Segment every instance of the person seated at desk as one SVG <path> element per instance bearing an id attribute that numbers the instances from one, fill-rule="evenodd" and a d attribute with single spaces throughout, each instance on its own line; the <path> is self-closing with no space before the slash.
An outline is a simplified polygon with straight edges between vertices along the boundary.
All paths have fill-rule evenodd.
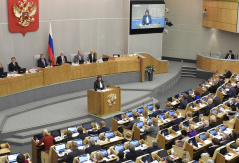
<path id="1" fill-rule="evenodd" d="M 93 161 L 96 163 L 107 163 L 107 161 L 103 160 L 104 156 L 104 154 L 99 152 L 100 153 L 96 153 L 96 159 L 93 158 Z"/>
<path id="2" fill-rule="evenodd" d="M 216 93 L 216 92 L 218 88 L 217 82 L 215 81 L 213 81 L 211 87 L 208 89 L 210 93 Z M 218 79 L 219 81 L 219 78 Z"/>
<path id="3" fill-rule="evenodd" d="M 22 68 L 18 65 L 18 61 L 17 63 L 15 57 L 12 57 L 11 59 L 11 63 L 9 63 L 8 68 L 9 72 L 19 71 L 18 70 Z"/>
<path id="4" fill-rule="evenodd" d="M 101 90 L 105 89 L 104 83 L 102 79 L 102 77 L 103 76 L 99 75 L 98 74 L 97 79 L 94 83 L 94 90 L 97 91 L 97 90 Z"/>
<path id="5" fill-rule="evenodd" d="M 189 132 L 187 136 L 190 137 L 196 136 L 197 134 L 197 132 L 194 127 L 195 126 L 189 125 Z"/>
<path id="6" fill-rule="evenodd" d="M 49 153 L 50 147 L 54 144 L 55 140 L 54 140 L 53 136 L 48 133 L 47 129 L 43 129 L 42 131 L 42 135 L 44 136 L 39 142 L 36 146 L 38 146 L 36 147 L 40 146 L 43 142 L 45 147 L 45 151 L 48 155 Z"/>
<path id="7" fill-rule="evenodd" d="M 68 141 L 71 141 L 77 138 L 72 137 L 72 131 L 67 131 L 66 136 L 67 137 L 63 140 L 66 144 Z"/>
<path id="8" fill-rule="evenodd" d="M 187 111 L 186 114 L 185 120 L 189 120 L 193 117 L 193 113 L 191 111 Z"/>
<path id="9" fill-rule="evenodd" d="M 77 130 L 79 134 L 77 137 L 77 139 L 81 139 L 84 140 L 88 135 L 88 133 L 83 133 L 83 129 L 82 128 L 78 128 Z"/>
<path id="10" fill-rule="evenodd" d="M 29 162 L 25 157 L 23 154 L 19 154 L 16 159 L 17 161 L 17 163 L 28 163 Z"/>
<path id="11" fill-rule="evenodd" d="M 183 95 L 180 100 L 180 104 L 179 109 L 181 109 L 185 110 L 188 103 L 188 101 L 185 95 Z"/>
<path id="12" fill-rule="evenodd" d="M 85 153 L 89 154 L 93 152 L 101 149 L 101 146 L 99 145 L 95 145 L 95 140 L 93 139 L 91 139 L 88 141 L 89 147 L 85 149 Z"/>
<path id="13" fill-rule="evenodd" d="M 165 110 L 163 112 L 165 113 L 172 110 L 172 108 L 171 108 L 169 103 L 168 102 L 165 106 Z"/>
<path id="14" fill-rule="evenodd" d="M 180 124 L 182 122 L 182 118 L 178 118 L 178 114 L 176 113 L 174 113 L 173 116 L 173 120 L 171 122 L 171 126 L 178 124 Z"/>
<path id="15" fill-rule="evenodd" d="M 158 120 L 155 118 L 153 118 L 152 121 L 153 126 L 149 127 L 148 125 L 147 127 L 143 126 L 144 132 L 146 133 L 145 137 L 146 139 L 148 135 L 149 136 L 155 138 L 156 138 L 158 133 L 160 129 L 160 127 L 158 125 Z"/>
<path id="16" fill-rule="evenodd" d="M 83 56 L 81 51 L 78 51 L 78 54 L 75 55 L 74 58 L 73 62 L 76 63 L 80 61 L 84 61 L 84 54 Z"/>
<path id="17" fill-rule="evenodd" d="M 237 116 L 238 114 L 239 116 L 239 108 L 237 106 L 236 111 L 228 111 L 227 116 L 231 118 L 233 118 Z M 228 120 L 230 119 L 228 118 L 227 118 Z"/>
<path id="18" fill-rule="evenodd" d="M 223 146 L 229 143 L 230 141 L 230 136 L 228 134 L 224 134 L 222 137 L 222 140 L 219 145 L 222 146 Z"/>
<path id="19" fill-rule="evenodd" d="M 64 52 L 62 51 L 61 50 L 61 55 L 57 57 L 57 60 L 56 64 L 61 65 L 62 65 L 62 64 L 67 62 L 67 58 L 68 57 L 64 56 Z"/>
<path id="20" fill-rule="evenodd" d="M 130 122 L 128 126 L 123 126 L 121 127 L 129 130 L 132 130 L 134 124 L 140 122 L 140 120 L 138 118 L 138 114 L 134 113 L 133 116 L 133 120 L 131 121 Z"/>
<path id="21" fill-rule="evenodd" d="M 129 131 L 127 131 L 125 135 L 125 137 L 121 142 L 121 144 L 125 144 L 124 143 L 132 140 L 132 133 Z"/>
<path id="22" fill-rule="evenodd" d="M 210 122 L 209 126 L 212 128 L 213 128 L 219 125 L 216 121 L 216 116 L 215 115 L 211 115 L 209 118 L 209 124 Z"/>
<path id="23" fill-rule="evenodd" d="M 164 111 L 160 110 L 160 104 L 158 103 L 156 104 L 155 105 L 155 112 L 148 116 L 152 117 L 155 117 L 163 112 Z"/>
<path id="24" fill-rule="evenodd" d="M 225 69 L 225 74 L 223 75 L 225 79 L 226 78 L 230 78 L 232 75 L 231 71 L 230 71 L 227 69 Z"/>
<path id="25" fill-rule="evenodd" d="M 73 163 L 74 158 L 77 156 L 79 156 L 85 154 L 85 151 L 83 150 L 78 149 L 78 144 L 76 142 L 72 142 L 71 148 L 72 150 L 73 151 L 69 153 L 64 155 L 63 161 L 67 163 Z"/>
<path id="26" fill-rule="evenodd" d="M 159 145 L 158 147 L 158 142 L 156 140 L 152 140 L 152 147 L 148 147 L 146 150 L 147 151 L 145 152 L 150 154 L 155 151 L 162 149 Z"/>
<path id="27" fill-rule="evenodd" d="M 188 103 L 192 102 L 193 100 L 192 96 L 190 95 L 188 91 L 185 91 L 185 95 L 187 100 L 188 100 Z"/>
<path id="28" fill-rule="evenodd" d="M 193 97 L 193 100 L 197 100 L 201 99 L 200 93 L 196 90 L 194 92 L 195 97 Z"/>
<path id="29" fill-rule="evenodd" d="M 3 73 L 4 71 L 4 69 L 2 63 L 0 61 L 0 73 Z"/>
<path id="30" fill-rule="evenodd" d="M 208 116 L 210 114 L 210 110 L 216 106 L 213 104 L 213 100 L 212 99 L 208 99 L 207 103 L 209 104 L 201 110 L 203 111 L 199 111 L 201 112 L 198 114 L 201 114 L 205 116 Z"/>
<path id="31" fill-rule="evenodd" d="M 91 63 L 96 62 L 95 50 L 94 52 L 93 48 L 91 51 L 90 49 L 90 54 L 88 56 L 90 64 Z"/>
<path id="32" fill-rule="evenodd" d="M 229 133 L 230 139 L 230 141 L 236 141 L 237 140 L 239 136 L 237 131 L 236 131 L 234 128 L 230 134 Z"/>
<path id="33" fill-rule="evenodd" d="M 89 134 L 95 134 L 99 135 L 101 133 L 106 132 L 110 130 L 109 128 L 105 126 L 105 121 L 100 121 L 100 129 L 96 131 L 85 131 Z"/>
<path id="34" fill-rule="evenodd" d="M 123 156 L 125 156 L 123 151 L 121 151 L 118 153 L 118 157 L 119 157 L 117 161 L 114 163 L 121 163 L 126 161 L 128 160 L 124 158 L 126 157 Z"/>
<path id="35" fill-rule="evenodd" d="M 207 129 L 208 131 L 211 127 L 209 125 L 209 121 L 208 120 L 204 120 L 203 125 L 204 127 L 199 131 L 202 132 L 207 132 Z"/>
<path id="36" fill-rule="evenodd" d="M 213 157 L 213 155 L 215 151 L 219 146 L 220 142 L 220 140 L 216 138 L 213 138 L 212 141 L 212 146 L 211 146 L 207 149 L 206 153 L 201 154 L 203 155 L 208 156 L 210 157 Z"/>
<path id="37" fill-rule="evenodd" d="M 202 97 L 206 96 L 211 92 L 208 91 L 208 87 L 204 86 L 202 90 L 203 90 L 203 92 L 201 96 Z"/>
<path id="38" fill-rule="evenodd" d="M 40 57 L 37 62 L 37 67 L 39 67 L 44 68 L 48 66 L 46 59 L 44 58 L 44 54 L 40 54 Z"/>
<path id="39" fill-rule="evenodd" d="M 231 59 L 235 59 L 235 57 L 233 53 L 232 54 L 232 50 L 229 50 L 229 53 L 226 55 L 225 59 L 229 59 L 230 60 Z"/>
<path id="40" fill-rule="evenodd" d="M 219 82 L 217 84 L 218 87 L 222 86 L 225 82 L 223 77 L 221 75 L 219 78 Z"/>
<path id="41" fill-rule="evenodd" d="M 145 154 L 142 150 L 139 150 L 135 151 L 135 147 L 134 144 L 129 144 L 128 149 L 129 147 L 129 152 L 126 153 L 126 159 L 130 160 L 135 161 L 137 157 L 138 157 Z"/>
<path id="42" fill-rule="evenodd" d="M 150 14 L 149 16 L 149 12 L 148 8 L 145 12 L 145 15 L 143 16 L 142 23 L 144 25 L 148 25 L 152 23 L 151 16 Z"/>
<path id="43" fill-rule="evenodd" d="M 236 108 L 239 108 L 239 96 L 237 95 L 235 99 L 235 101 L 233 104 L 232 100 L 229 100 L 228 107 L 231 107 L 232 111 L 236 111 Z"/>
<path id="44" fill-rule="evenodd" d="M 235 98 L 236 96 L 236 89 L 233 87 L 232 87 L 230 83 L 227 83 L 226 86 L 229 90 L 228 91 L 224 90 L 224 94 L 225 93 L 227 97 L 224 99 L 227 99 L 231 97 L 231 98 Z"/>
<path id="45" fill-rule="evenodd" d="M 220 98 L 213 93 L 211 93 L 211 97 L 213 100 L 214 107 L 215 106 L 217 106 L 221 104 L 222 102 Z"/>
<path id="46" fill-rule="evenodd" d="M 186 130 L 181 130 L 182 139 L 180 140 L 176 140 L 175 142 L 175 146 L 182 147 L 183 147 L 184 143 L 187 139 L 189 139 L 188 135 L 187 137 L 188 134 Z"/>

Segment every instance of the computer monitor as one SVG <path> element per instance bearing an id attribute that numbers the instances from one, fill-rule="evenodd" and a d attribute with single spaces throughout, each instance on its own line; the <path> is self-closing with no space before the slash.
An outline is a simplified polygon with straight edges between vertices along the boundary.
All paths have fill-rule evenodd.
<path id="1" fill-rule="evenodd" d="M 189 139 L 188 142 L 190 144 L 194 145 L 194 146 L 198 147 L 195 137 L 193 137 Z"/>
<path id="2" fill-rule="evenodd" d="M 114 149 L 116 152 L 124 151 L 124 145 L 122 144 L 118 144 L 120 145 L 116 145 L 115 144 Z"/>
<path id="3" fill-rule="evenodd" d="M 37 134 L 39 135 L 34 135 L 33 139 L 34 137 L 34 140 L 41 140 L 44 136 L 41 134 Z"/>
<path id="4" fill-rule="evenodd" d="M 179 98 L 179 94 L 176 94 L 175 97 L 177 100 Z"/>
<path id="5" fill-rule="evenodd" d="M 189 120 L 183 122 L 183 126 L 189 127 Z"/>
<path id="6" fill-rule="evenodd" d="M 163 120 L 166 119 L 165 114 L 160 114 L 159 117 L 159 119 Z"/>
<path id="7" fill-rule="evenodd" d="M 205 133 L 201 134 L 200 133 L 199 138 L 204 141 L 207 140 L 207 137 Z"/>
<path id="8" fill-rule="evenodd" d="M 227 102 L 225 104 L 227 107 L 229 103 Z"/>
<path id="9" fill-rule="evenodd" d="M 164 161 L 166 156 L 168 156 L 168 154 L 166 149 L 162 149 L 164 150 L 160 150 L 158 153 L 158 155 L 161 159 L 162 157 L 163 162 Z"/>
<path id="10" fill-rule="evenodd" d="M 187 91 L 190 93 L 188 94 L 192 94 L 192 89 L 191 89 Z"/>
<path id="11" fill-rule="evenodd" d="M 198 100 L 197 99 L 196 104 L 200 104 L 200 100 Z"/>
<path id="12" fill-rule="evenodd" d="M 2 72 L 4 73 L 0 73 L 0 78 L 6 78 L 7 76 L 7 72 Z"/>
<path id="13" fill-rule="evenodd" d="M 202 88 L 202 84 L 198 84 L 200 85 L 198 86 Z"/>
<path id="14" fill-rule="evenodd" d="M 221 131 L 225 131 L 226 129 L 227 128 L 223 125 L 220 125 L 219 128 Z"/>
<path id="15" fill-rule="evenodd" d="M 179 125 L 177 124 L 173 126 L 172 125 L 172 130 L 176 132 L 179 131 Z"/>
<path id="16" fill-rule="evenodd" d="M 71 126 L 73 127 L 68 127 L 67 130 L 73 132 L 71 133 L 76 133 L 77 131 L 77 126 Z"/>
<path id="17" fill-rule="evenodd" d="M 209 131 L 210 134 L 215 136 L 217 133 L 215 129 L 213 129 Z"/>
<path id="18" fill-rule="evenodd" d="M 215 114 L 219 114 L 218 113 L 216 109 L 212 109 L 211 112 Z"/>
<path id="19" fill-rule="evenodd" d="M 138 113 L 142 114 L 143 111 L 143 107 L 139 108 L 137 110 Z"/>
<path id="20" fill-rule="evenodd" d="M 165 129 L 161 131 L 161 135 L 167 136 L 168 134 L 169 136 L 168 129 Z"/>
<path id="21" fill-rule="evenodd" d="M 78 161 L 79 159 L 80 163 L 83 163 L 88 161 L 89 159 L 88 155 L 86 154 L 79 156 Z"/>
<path id="22" fill-rule="evenodd" d="M 109 139 L 114 137 L 115 136 L 113 132 L 111 131 L 109 132 L 105 132 L 104 135 L 106 137 Z"/>
<path id="23" fill-rule="evenodd" d="M 92 129 L 91 122 L 83 124 L 82 123 L 82 127 L 86 130 L 88 130 Z"/>
<path id="24" fill-rule="evenodd" d="M 181 95 L 185 95 L 185 92 L 182 92 Z"/>
<path id="25" fill-rule="evenodd" d="M 207 102 L 207 97 L 203 97 L 202 100 L 203 101 Z"/>
<path id="26" fill-rule="evenodd" d="M 26 72 L 26 68 L 20 68 L 22 69 L 18 69 L 18 74 L 24 74 Z"/>
<path id="27" fill-rule="evenodd" d="M 197 116 L 193 118 L 193 122 L 198 123 L 199 121 L 199 117 Z"/>
<path id="28" fill-rule="evenodd" d="M 133 140 L 129 142 L 131 143 L 129 144 L 132 144 L 136 147 L 140 146 L 139 145 L 139 141 L 137 140 Z"/>
<path id="29" fill-rule="evenodd" d="M 198 163 L 198 161 L 194 161 L 193 163 Z"/>
<path id="30" fill-rule="evenodd" d="M 102 150 L 97 151 L 97 153 L 103 153 L 104 157 L 107 157 L 108 155 L 108 154 L 106 149 L 102 149 Z"/>
<path id="31" fill-rule="evenodd" d="M 226 147 L 224 147 L 220 149 L 220 153 L 223 155 L 226 155 L 228 152 Z"/>
<path id="32" fill-rule="evenodd" d="M 169 102 L 172 102 L 172 100 L 173 102 L 172 97 L 170 97 L 166 100 Z"/>
<path id="33" fill-rule="evenodd" d="M 57 137 L 61 136 L 61 131 L 59 130 L 53 130 L 55 131 L 51 131 L 51 134 L 54 138 Z"/>
<path id="34" fill-rule="evenodd" d="M 209 98 L 212 98 L 211 95 L 208 95 Z"/>
<path id="35" fill-rule="evenodd" d="M 84 64 L 84 60 L 79 60 L 79 64 Z"/>
<path id="36" fill-rule="evenodd" d="M 153 110 L 153 104 L 149 104 L 151 105 L 147 105 L 147 109 L 151 111 Z"/>
<path id="37" fill-rule="evenodd" d="M 234 98 L 233 100 L 232 98 L 231 100 L 234 105 L 235 101 Z"/>
<path id="38" fill-rule="evenodd" d="M 55 145 L 55 150 L 60 152 L 65 151 L 65 144 L 57 144 L 59 145 Z"/>
<path id="39" fill-rule="evenodd" d="M 114 115 L 114 119 L 118 121 L 121 120 L 122 120 L 122 116 L 123 115 L 119 114 L 115 116 Z"/>
<path id="40" fill-rule="evenodd" d="M 174 113 L 176 113 L 172 110 L 173 111 L 169 111 L 168 114 L 171 116 L 173 116 Z"/>
<path id="41" fill-rule="evenodd" d="M 220 110 L 223 110 L 224 109 L 222 105 L 218 106 L 219 111 Z"/>
<path id="42" fill-rule="evenodd" d="M 140 122 L 136 123 L 136 125 L 138 128 L 142 128 L 144 124 L 143 123 L 141 120 Z"/>
<path id="43" fill-rule="evenodd" d="M 109 58 L 102 58 L 102 59 L 104 62 L 109 60 Z"/>
<path id="44" fill-rule="evenodd" d="M 94 139 L 95 141 L 95 142 L 99 140 L 99 136 L 97 134 L 96 136 L 92 136 L 88 138 L 90 139 Z"/>
<path id="45" fill-rule="evenodd" d="M 219 88 L 219 91 L 222 92 L 222 88 Z"/>
<path id="46" fill-rule="evenodd" d="M 128 117 L 132 117 L 133 115 L 132 111 L 128 111 L 127 113 L 126 111 L 126 116 Z"/>
<path id="47" fill-rule="evenodd" d="M 149 162 L 147 163 L 151 162 L 151 156 L 148 154 L 142 157 L 142 161 L 145 163 L 145 162 Z"/>
<path id="48" fill-rule="evenodd" d="M 150 118 L 147 120 L 148 126 L 151 126 L 152 124 L 152 119 Z"/>
<path id="49" fill-rule="evenodd" d="M 72 142 L 76 142 L 78 145 L 79 146 L 83 146 L 83 142 L 82 139 L 77 139 L 79 140 L 75 140 Z"/>
<path id="50" fill-rule="evenodd" d="M 192 108 L 194 108 L 194 104 L 193 103 L 189 103 L 189 107 Z"/>
<path id="51" fill-rule="evenodd" d="M 15 153 L 17 154 L 12 154 L 7 156 L 7 159 L 9 163 L 12 163 L 17 161 L 16 158 L 17 160 L 17 156 L 21 153 Z"/>

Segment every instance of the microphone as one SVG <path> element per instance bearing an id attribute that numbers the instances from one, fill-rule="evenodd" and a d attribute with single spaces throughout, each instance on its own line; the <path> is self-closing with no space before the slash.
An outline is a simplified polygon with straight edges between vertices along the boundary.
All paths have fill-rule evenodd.
<path id="1" fill-rule="evenodd" d="M 211 58 L 211 53 L 214 48 L 214 46 L 213 46 L 210 52 L 210 56 Z"/>

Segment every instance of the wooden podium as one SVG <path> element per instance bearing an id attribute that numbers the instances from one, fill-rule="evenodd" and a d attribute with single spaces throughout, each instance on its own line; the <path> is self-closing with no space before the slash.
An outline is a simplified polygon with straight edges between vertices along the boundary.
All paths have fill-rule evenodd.
<path id="1" fill-rule="evenodd" d="M 102 91 L 100 92 L 88 89 L 87 92 L 88 111 L 89 113 L 94 114 L 98 116 L 105 116 L 115 112 L 120 111 L 121 107 L 121 89 L 117 87 L 109 85 L 108 84 L 106 91 Z"/>

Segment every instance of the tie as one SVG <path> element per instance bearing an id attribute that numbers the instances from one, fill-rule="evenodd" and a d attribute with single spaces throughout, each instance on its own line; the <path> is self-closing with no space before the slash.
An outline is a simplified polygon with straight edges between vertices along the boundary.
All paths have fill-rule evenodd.
<path id="1" fill-rule="evenodd" d="M 63 63 L 65 63 L 65 60 L 63 56 L 62 60 L 63 58 Z"/>

